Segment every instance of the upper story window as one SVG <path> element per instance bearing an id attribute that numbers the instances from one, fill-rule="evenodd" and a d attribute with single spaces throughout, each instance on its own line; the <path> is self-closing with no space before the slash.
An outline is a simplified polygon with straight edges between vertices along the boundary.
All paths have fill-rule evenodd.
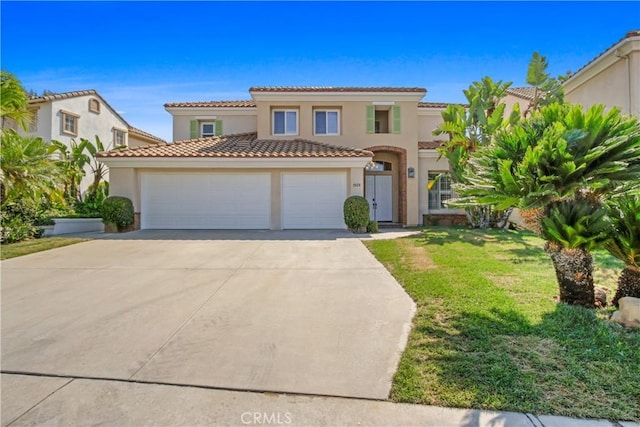
<path id="1" fill-rule="evenodd" d="M 100 104 L 98 100 L 93 98 L 89 100 L 89 111 L 99 114 L 100 112 Z"/>
<path id="2" fill-rule="evenodd" d="M 201 122 L 200 125 L 200 137 L 208 137 L 215 136 L 215 122 Z"/>
<path id="3" fill-rule="evenodd" d="M 314 110 L 314 134 L 319 135 L 339 135 L 339 110 L 319 110 Z"/>
<path id="4" fill-rule="evenodd" d="M 201 138 L 206 137 L 218 136 L 223 134 L 222 129 L 222 121 L 214 118 L 208 118 L 204 119 L 200 118 L 201 119 L 195 119 L 190 121 L 190 130 L 189 134 L 191 139 Z"/>
<path id="5" fill-rule="evenodd" d="M 298 110 L 292 109 L 279 109 L 272 111 L 272 127 L 274 135 L 298 135 Z"/>
<path id="6" fill-rule="evenodd" d="M 400 107 L 395 105 L 390 106 L 386 105 L 368 105 L 366 112 L 366 127 L 367 133 L 385 133 L 401 134 L 401 120 Z"/>
<path id="7" fill-rule="evenodd" d="M 452 198 L 453 196 L 453 192 L 451 179 L 446 172 L 434 172 L 428 172 L 428 206 L 429 210 L 439 210 L 448 209 L 444 202 Z"/>
<path id="8" fill-rule="evenodd" d="M 69 134 L 74 136 L 78 136 L 78 127 L 79 115 L 65 111 L 61 111 L 61 116 L 62 124 L 61 128 L 63 133 Z"/>
<path id="9" fill-rule="evenodd" d="M 121 147 L 126 146 L 126 133 L 123 129 L 113 128 L 113 133 L 114 147 Z"/>

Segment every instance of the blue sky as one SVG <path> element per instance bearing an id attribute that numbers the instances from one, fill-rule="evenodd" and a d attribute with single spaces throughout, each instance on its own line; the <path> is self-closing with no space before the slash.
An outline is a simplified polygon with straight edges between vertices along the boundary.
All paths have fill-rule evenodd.
<path id="1" fill-rule="evenodd" d="M 45 89 L 60 92 L 94 88 L 132 125 L 169 140 L 171 136 L 171 117 L 162 106 L 167 102 L 249 98 L 249 86 L 420 86 L 429 89 L 424 101 L 463 102 L 462 89 L 486 75 L 523 86 L 527 65 L 534 49 L 548 57 L 552 76 L 575 71 L 633 29 L 640 29 L 640 2 L 291 2 L 1 2 L 1 67 L 17 75 L 25 87 L 39 93 Z"/>

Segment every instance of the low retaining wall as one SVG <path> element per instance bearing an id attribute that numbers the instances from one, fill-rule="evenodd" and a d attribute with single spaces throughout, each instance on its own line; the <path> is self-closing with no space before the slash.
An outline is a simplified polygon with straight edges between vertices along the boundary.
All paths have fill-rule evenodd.
<path id="1" fill-rule="evenodd" d="M 465 214 L 428 214 L 423 216 L 423 225 L 428 226 L 463 226 L 468 224 L 467 218 Z"/>
<path id="2" fill-rule="evenodd" d="M 51 235 L 57 235 L 90 232 L 104 232 L 104 225 L 101 218 L 54 218 L 54 227 L 50 234 Z"/>

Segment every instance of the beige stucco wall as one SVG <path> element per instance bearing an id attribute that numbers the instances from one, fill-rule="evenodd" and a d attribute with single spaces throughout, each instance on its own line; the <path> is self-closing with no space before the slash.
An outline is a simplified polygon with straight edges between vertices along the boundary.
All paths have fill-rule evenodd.
<path id="1" fill-rule="evenodd" d="M 529 105 L 530 101 L 523 98 L 519 97 L 509 94 L 508 94 L 501 100 L 505 105 L 504 119 L 508 118 L 511 114 L 516 104 L 519 104 L 519 108 L 522 116 L 527 109 Z"/>
<path id="2" fill-rule="evenodd" d="M 38 109 L 37 127 L 34 132 L 27 132 L 27 134 L 38 136 L 48 141 L 55 140 L 64 143 L 68 148 L 73 140 L 79 143 L 81 138 L 89 139 L 93 144 L 97 135 L 107 150 L 113 146 L 114 134 L 114 128 L 125 131 L 125 142 L 128 138 L 128 125 L 100 100 L 100 98 L 93 95 L 85 95 L 71 98 L 54 100 L 49 102 L 29 105 Z M 72 135 L 62 132 L 62 110 L 79 116 L 78 122 L 77 136 Z M 85 166 L 85 175 L 79 189 L 84 192 L 93 181 L 90 166 Z M 100 103 L 100 113 L 95 113 L 89 110 L 89 99 L 97 99 Z M 105 180 L 110 180 L 107 172 Z"/>
<path id="3" fill-rule="evenodd" d="M 173 140 L 177 141 L 190 139 L 190 121 L 195 119 L 203 121 L 214 120 L 222 120 L 223 134 L 230 134 L 250 132 L 256 132 L 256 115 L 255 110 L 244 109 L 240 110 L 236 109 L 215 109 L 203 109 L 199 111 L 181 109 L 173 111 Z"/>
<path id="4" fill-rule="evenodd" d="M 579 71 L 564 84 L 565 97 L 567 101 L 581 105 L 587 108 L 595 104 L 603 104 L 610 108 L 616 106 L 620 108 L 623 113 L 640 116 L 640 36 L 625 39 L 613 47 Z"/>
<path id="5" fill-rule="evenodd" d="M 443 121 L 441 113 L 445 109 L 419 108 L 418 111 L 418 141 L 426 141 L 443 140 L 447 139 L 447 135 L 442 135 L 434 136 L 433 132 Z"/>
<path id="6" fill-rule="evenodd" d="M 141 196 L 142 174 L 147 173 L 178 173 L 182 172 L 195 173 L 271 173 L 271 228 L 275 230 L 281 229 L 281 197 L 282 175 L 286 173 L 330 173 L 334 172 L 344 173 L 346 177 L 346 191 L 347 197 L 353 195 L 363 195 L 364 183 L 364 177 L 363 168 L 280 168 L 276 169 L 260 168 L 245 169 L 241 168 L 133 168 L 111 167 L 110 195 L 124 196 L 132 200 L 135 213 L 141 213 Z"/>
<path id="7" fill-rule="evenodd" d="M 137 147 L 141 147 L 153 145 L 157 145 L 156 144 L 149 142 L 145 139 L 139 137 L 133 134 L 129 133 L 128 136 L 128 147 L 133 148 Z"/>

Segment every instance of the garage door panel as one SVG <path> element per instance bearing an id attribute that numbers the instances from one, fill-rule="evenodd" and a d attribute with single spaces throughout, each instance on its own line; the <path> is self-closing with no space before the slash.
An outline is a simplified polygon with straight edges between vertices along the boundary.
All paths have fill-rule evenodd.
<path id="1" fill-rule="evenodd" d="M 346 173 L 282 174 L 282 226 L 286 229 L 306 229 L 310 228 L 345 229 L 343 214 L 343 204 L 346 197 Z"/>
<path id="2" fill-rule="evenodd" d="M 218 173 L 175 173 L 157 174 L 144 174 L 142 178 L 142 197 L 141 224 L 143 228 L 192 229 L 270 229 L 271 178 L 269 173 L 230 174 Z"/>

